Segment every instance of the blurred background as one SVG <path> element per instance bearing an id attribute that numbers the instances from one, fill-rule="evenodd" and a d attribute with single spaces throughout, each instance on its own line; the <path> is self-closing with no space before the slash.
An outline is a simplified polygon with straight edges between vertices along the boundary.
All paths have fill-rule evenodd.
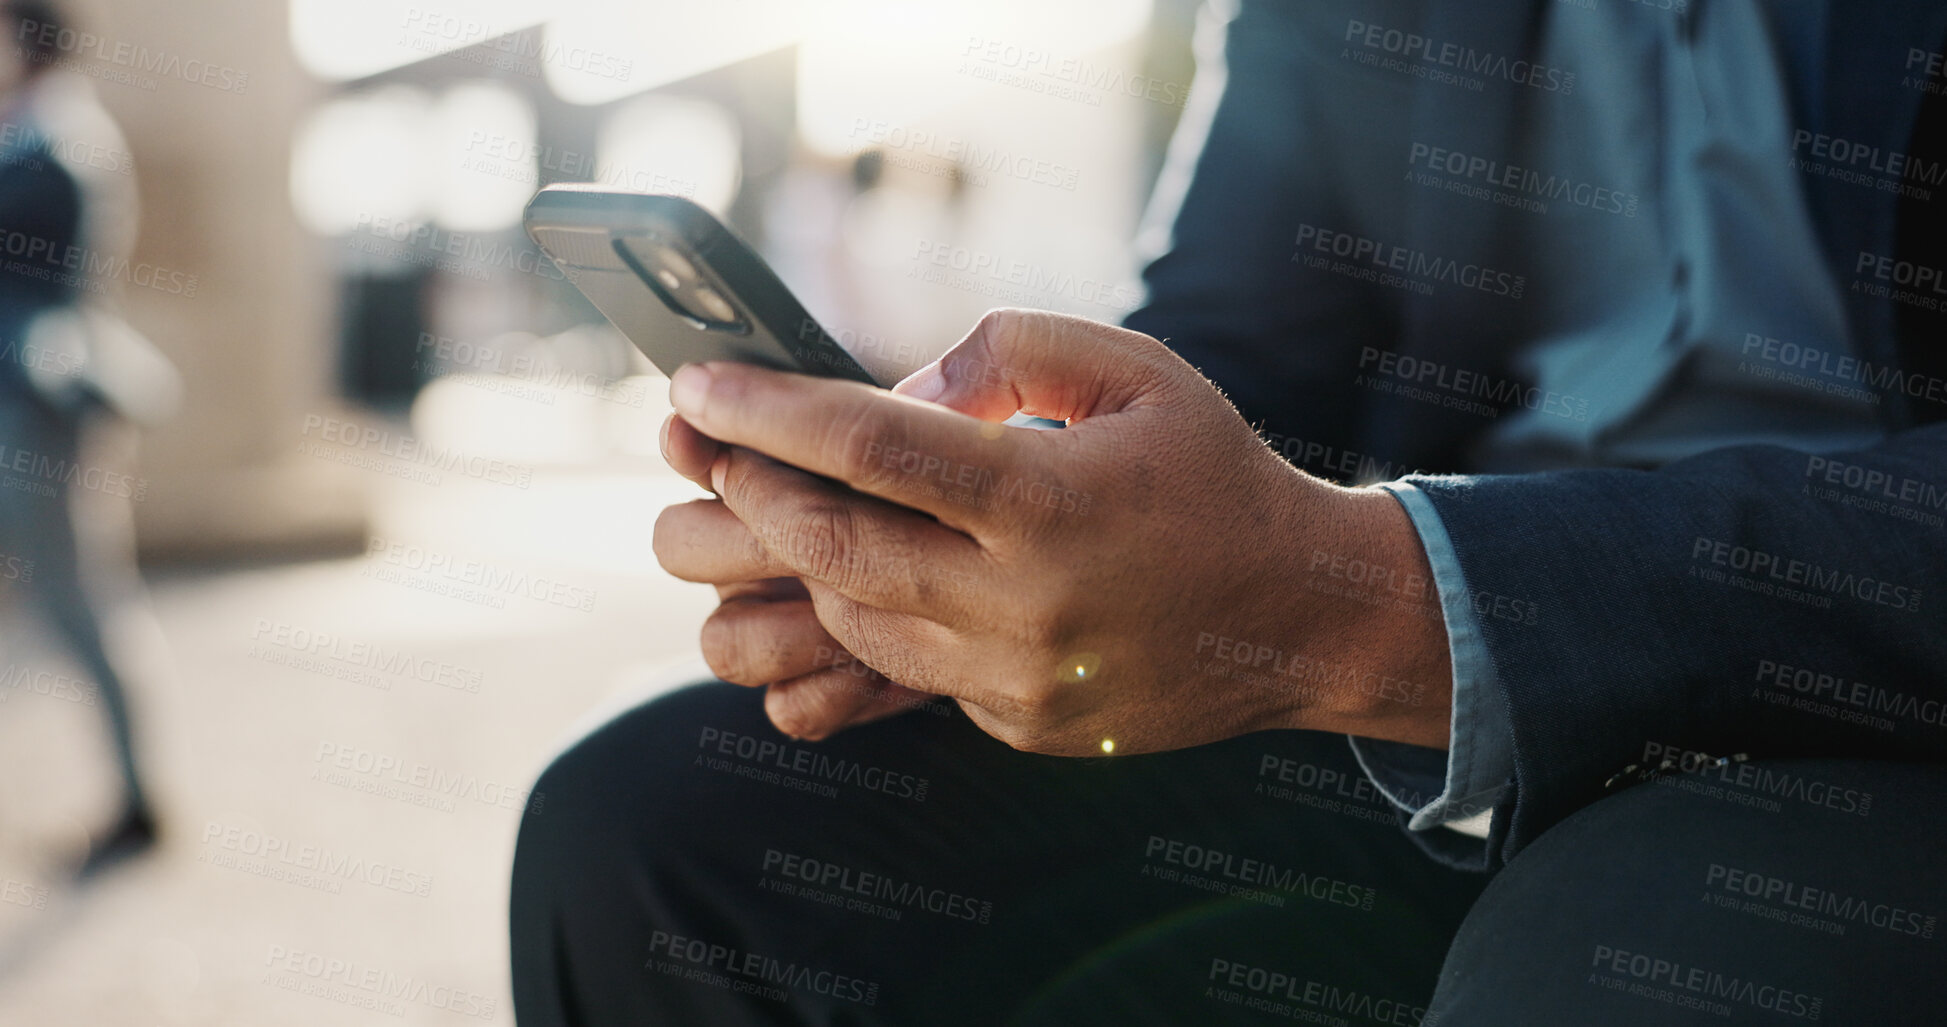
<path id="1" fill-rule="evenodd" d="M 567 180 L 687 196 L 717 212 L 758 249 L 838 340 L 887 383 L 932 360 L 992 306 L 1024 304 L 1116 321 L 1138 302 L 1136 227 L 1171 131 L 1193 93 L 1189 0 L 915 2 L 583 0 L 87 0 L 61 5 L 61 33 L 19 24 L 0 48 L 45 66 L 40 88 L 98 111 L 47 130 L 46 158 L 91 187 L 94 248 L 73 268 L 86 304 L 121 317 L 180 373 L 180 402 L 140 430 L 115 417 L 91 418 L 74 473 L 55 480 L 0 460 L 6 489 L 64 489 L 83 543 L 81 567 L 126 691 L 158 842 L 84 880 L 74 874 L 123 809 L 102 684 L 35 606 L 33 553 L 0 553 L 0 865 L 0 1024 L 509 1023 L 504 906 L 515 829 L 533 779 L 555 748 L 600 711 L 697 675 L 695 635 L 715 596 L 662 575 L 648 547 L 657 510 L 697 494 L 656 456 L 667 386 L 524 238 L 518 216 L 538 186 Z M 134 393 L 166 371 L 130 358 Z"/>

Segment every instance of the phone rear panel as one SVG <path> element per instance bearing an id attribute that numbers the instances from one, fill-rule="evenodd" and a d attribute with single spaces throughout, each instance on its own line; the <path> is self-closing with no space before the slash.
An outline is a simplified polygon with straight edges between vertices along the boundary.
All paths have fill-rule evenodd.
<path id="1" fill-rule="evenodd" d="M 529 235 L 584 295 L 666 375 L 691 362 L 730 359 L 779 369 L 868 382 L 874 381 L 802 307 L 759 257 L 702 207 L 681 197 L 615 192 L 578 186 L 549 186 L 530 201 L 525 220 Z M 643 253 L 680 253 L 671 259 L 685 271 L 685 286 L 666 276 L 671 286 L 727 301 L 729 318 L 684 313 L 683 293 L 664 287 L 645 264 Z"/>

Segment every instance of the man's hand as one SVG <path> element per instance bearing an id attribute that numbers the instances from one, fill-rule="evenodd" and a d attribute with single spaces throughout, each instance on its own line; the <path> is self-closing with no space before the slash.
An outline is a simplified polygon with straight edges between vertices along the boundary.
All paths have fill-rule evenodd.
<path id="1" fill-rule="evenodd" d="M 779 729 L 797 738 L 820 739 L 840 729 L 918 708 L 937 698 L 894 685 L 844 649 L 819 625 L 804 584 L 794 576 L 754 580 L 771 562 L 753 545 L 742 561 L 733 557 L 719 564 L 726 569 L 708 579 L 718 592 L 720 605 L 705 622 L 700 642 L 705 661 L 720 679 L 741 685 L 766 687 L 766 714 Z M 725 449 L 673 413 L 662 426 L 661 449 L 671 467 L 709 491 L 712 465 Z M 659 552 L 666 541 L 659 519 L 657 536 Z"/>
<path id="2" fill-rule="evenodd" d="M 682 368 L 673 382 L 672 462 L 690 474 L 704 454 L 716 499 L 670 507 L 656 524 L 657 556 L 676 577 L 714 583 L 801 579 L 819 634 L 889 679 L 923 692 L 953 696 L 980 727 L 1018 749 L 1068 755 L 1169 750 L 1267 728 L 1313 728 L 1445 746 L 1451 680 L 1443 622 L 1417 535 L 1396 500 L 1376 490 L 1339 488 L 1299 472 L 1267 449 L 1215 388 L 1165 347 L 1146 336 L 1083 319 L 1020 310 L 991 312 L 958 346 L 889 393 L 862 385 L 719 362 Z M 792 616 L 749 621 L 726 651 L 775 675 L 804 663 L 765 660 L 813 639 L 801 605 Z M 1017 410 L 1070 423 L 1068 430 L 1043 432 L 998 424 Z M 856 708 L 822 722 L 794 718 L 785 728 L 816 738 L 860 714 Z"/>

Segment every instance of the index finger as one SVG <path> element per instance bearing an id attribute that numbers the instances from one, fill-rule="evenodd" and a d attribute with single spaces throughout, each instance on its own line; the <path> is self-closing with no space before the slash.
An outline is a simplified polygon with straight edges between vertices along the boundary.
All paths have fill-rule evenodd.
<path id="1" fill-rule="evenodd" d="M 707 491 L 714 492 L 711 481 L 711 466 L 722 453 L 722 448 L 717 442 L 699 432 L 679 415 L 672 412 L 663 422 L 660 435 L 660 449 L 667 464 L 681 475 Z"/>
<path id="2" fill-rule="evenodd" d="M 679 414 L 699 431 L 723 443 L 744 446 L 810 472 L 838 480 L 862 492 L 931 514 L 949 526 L 961 529 L 986 523 L 993 503 L 980 502 L 1029 472 L 1040 459 L 1035 431 L 987 422 L 946 408 L 854 382 L 792 374 L 739 363 L 711 362 L 683 366 L 672 379 L 671 399 Z"/>

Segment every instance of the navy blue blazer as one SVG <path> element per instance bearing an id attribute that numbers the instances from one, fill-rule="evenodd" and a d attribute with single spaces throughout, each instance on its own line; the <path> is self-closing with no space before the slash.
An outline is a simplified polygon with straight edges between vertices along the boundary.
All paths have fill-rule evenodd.
<path id="1" fill-rule="evenodd" d="M 1548 98 L 1539 90 L 1473 91 L 1402 83 L 1396 119 L 1344 112 L 1302 62 L 1334 59 L 1348 18 L 1409 23 L 1426 36 L 1505 55 L 1531 52 L 1548 19 L 1570 15 L 1556 0 L 1471 4 L 1401 2 L 1281 3 L 1242 0 L 1225 34 L 1224 69 L 1202 69 L 1193 90 L 1223 89 L 1165 249 L 1144 271 L 1149 297 L 1125 324 L 1162 339 L 1207 374 L 1293 462 L 1329 478 L 1413 475 L 1444 521 L 1471 589 L 1526 599 L 1539 616 L 1480 620 L 1513 736 L 1513 789 L 1494 817 L 1488 862 L 1501 864 L 1553 824 L 1606 794 L 1618 772 L 1664 752 L 1935 761 L 1947 756 L 1947 529 L 1812 494 L 1834 463 L 1860 479 L 1840 489 L 1904 493 L 1888 501 L 1947 514 L 1947 315 L 1859 290 L 1847 291 L 1845 317 L 1859 358 L 1903 374 L 1878 380 L 1884 438 L 1866 450 L 1820 456 L 1772 445 L 1730 446 L 1662 465 L 1478 475 L 1467 454 L 1491 421 L 1435 404 L 1404 402 L 1350 385 L 1365 345 L 1513 377 L 1534 338 L 1523 309 L 1477 289 L 1422 293 L 1344 277 L 1323 288 L 1292 262 L 1299 226 L 1395 218 L 1412 247 L 1469 254 L 1485 265 L 1520 265 L 1533 241 L 1520 212 L 1489 204 L 1434 217 L 1393 210 L 1401 155 L 1416 132 L 1462 124 L 1482 153 L 1515 148 L 1526 110 Z M 1947 50 L 1947 4 L 1773 0 L 1762 7 L 1790 70 L 1790 116 L 1797 126 L 1919 158 L 1947 157 L 1942 76 L 1925 55 Z M 1802 193 L 1834 281 L 1853 282 L 1863 253 L 1947 272 L 1947 188 L 1924 201 L 1807 174 Z M 1644 4 L 1646 15 L 1687 18 L 1706 0 Z M 1741 576 L 1744 587 L 1697 579 L 1698 571 Z M 1780 691 L 1817 702 L 1812 708 L 1778 700 Z M 1780 599 L 1785 588 L 1816 599 Z"/>

